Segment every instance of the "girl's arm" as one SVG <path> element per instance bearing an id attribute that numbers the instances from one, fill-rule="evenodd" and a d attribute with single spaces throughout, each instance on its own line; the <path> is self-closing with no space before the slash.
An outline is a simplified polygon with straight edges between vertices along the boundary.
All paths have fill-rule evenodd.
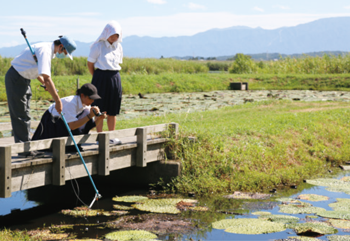
<path id="1" fill-rule="evenodd" d="M 94 63 L 88 61 L 87 65 L 88 67 L 88 69 L 91 75 L 95 74 L 94 73 L 94 68 L 95 70 L 94 65 Z"/>

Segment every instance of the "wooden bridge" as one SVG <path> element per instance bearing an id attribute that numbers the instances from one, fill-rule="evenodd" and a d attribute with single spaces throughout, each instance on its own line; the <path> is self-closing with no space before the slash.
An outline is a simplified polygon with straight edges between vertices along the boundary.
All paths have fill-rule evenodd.
<path id="1" fill-rule="evenodd" d="M 14 143 L 0 144 L 0 198 L 6 198 L 11 197 L 11 193 L 16 191 L 25 190 L 47 185 L 55 185 L 62 186 L 68 180 L 84 177 L 88 176 L 80 157 L 78 153 L 65 153 L 65 146 L 75 145 L 70 137 L 64 137 L 62 138 L 49 139 L 19 143 Z M 95 175 L 108 176 L 111 171 L 135 166 L 138 167 L 146 167 L 148 163 L 164 160 L 164 144 L 178 133 L 178 123 L 170 123 L 143 127 L 119 130 L 108 132 L 94 133 L 85 135 L 73 136 L 77 144 L 82 144 L 84 150 L 81 154 L 91 175 Z M 46 150 L 51 148 L 53 152 L 46 152 L 49 157 L 32 159 L 26 158 L 21 158 L 17 153 L 39 150 Z M 122 145 L 109 145 L 109 139 L 117 138 L 122 141 Z"/>

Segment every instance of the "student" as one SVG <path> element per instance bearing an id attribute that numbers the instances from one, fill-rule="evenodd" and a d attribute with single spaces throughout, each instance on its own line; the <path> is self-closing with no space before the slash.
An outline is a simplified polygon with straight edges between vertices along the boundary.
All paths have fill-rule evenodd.
<path id="1" fill-rule="evenodd" d="M 120 64 L 122 63 L 123 55 L 123 50 L 121 45 L 122 39 L 122 32 L 121 27 L 117 21 L 110 21 L 105 27 L 101 34 L 91 47 L 87 65 L 90 73 L 93 77 L 91 82 L 98 88 L 98 93 L 102 98 L 94 102 L 93 104 L 99 107 L 101 111 L 106 111 L 107 115 L 107 124 L 109 131 L 115 130 L 116 121 L 116 117 L 120 112 L 122 96 L 122 91 L 121 80 L 119 72 L 121 69 Z M 120 139 L 114 139 L 110 140 L 110 144 L 121 144 Z M 103 124 L 101 121 L 96 127 L 98 132 L 102 132 Z"/>
<path id="2" fill-rule="evenodd" d="M 102 98 L 97 94 L 97 90 L 94 85 L 87 83 L 82 86 L 81 88 L 76 91 L 76 95 L 62 98 L 61 100 L 63 107 L 63 113 L 67 123 L 70 128 L 73 135 L 88 134 L 90 130 L 103 121 L 106 116 L 105 113 L 97 117 L 94 115 L 100 112 L 99 108 L 95 106 L 93 107 L 89 106 L 93 103 L 93 101 Z M 33 136 L 32 141 L 37 140 L 69 136 L 69 133 L 63 120 L 58 112 L 54 102 L 44 114 Z M 68 151 L 75 150 L 73 145 Z"/>
<path id="3" fill-rule="evenodd" d="M 50 93 L 55 102 L 55 107 L 58 113 L 61 113 L 62 109 L 62 104 L 51 77 L 51 61 L 54 57 L 61 58 L 68 56 L 73 59 L 71 54 L 76 48 L 76 43 L 66 36 L 61 37 L 53 42 L 44 42 L 31 45 L 39 62 L 36 63 L 29 48 L 28 47 L 12 60 L 10 69 L 7 72 L 5 78 L 5 82 L 7 98 L 14 138 L 16 143 L 30 141 L 30 136 L 29 134 L 31 117 L 29 116 L 30 102 L 32 96 L 31 85 L 31 79 L 37 79 L 44 85 L 46 90 Z M 32 153 L 26 153 L 29 155 L 36 155 L 33 151 Z"/>

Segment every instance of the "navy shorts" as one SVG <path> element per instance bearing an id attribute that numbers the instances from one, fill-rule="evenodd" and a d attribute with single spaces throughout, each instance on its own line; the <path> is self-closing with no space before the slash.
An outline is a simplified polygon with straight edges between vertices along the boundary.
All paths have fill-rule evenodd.
<path id="1" fill-rule="evenodd" d="M 121 80 L 120 76 L 119 71 L 115 71 L 95 69 L 93 77 L 92 84 L 95 85 L 101 98 L 93 102 L 92 106 L 98 106 L 101 112 L 106 111 L 107 115 L 114 116 L 118 115 L 120 112 L 122 96 L 122 91 Z"/>

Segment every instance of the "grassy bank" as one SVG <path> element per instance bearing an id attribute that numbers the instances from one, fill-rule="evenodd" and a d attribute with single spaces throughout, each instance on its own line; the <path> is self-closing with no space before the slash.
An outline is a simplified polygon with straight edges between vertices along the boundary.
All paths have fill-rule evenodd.
<path id="1" fill-rule="evenodd" d="M 123 94 L 154 93 L 177 92 L 195 92 L 219 90 L 225 90 L 229 89 L 230 82 L 249 82 L 249 90 L 260 90 L 264 89 L 269 90 L 325 90 L 337 90 L 350 91 L 350 74 L 314 75 L 315 74 L 290 75 L 253 74 L 206 73 L 196 74 L 172 74 L 164 73 L 151 75 L 143 74 L 122 74 Z M 83 83 L 91 82 L 91 75 L 84 75 L 82 76 L 58 76 L 53 78 L 55 84 L 61 97 L 72 95 L 75 93 L 77 79 L 79 78 L 80 87 Z M 47 100 L 52 97 L 40 87 L 40 82 L 36 80 L 32 80 L 32 85 L 33 99 L 42 99 Z M 4 90 L 0 92 L 0 101 L 6 101 L 6 96 L 4 80 L 4 76 L 0 76 L 0 88 Z"/>
<path id="2" fill-rule="evenodd" d="M 201 194 L 224 193 L 238 190 L 249 191 L 256 191 L 267 190 L 279 185 L 295 184 L 306 178 L 319 174 L 326 173 L 331 166 L 336 166 L 341 163 L 348 160 L 350 152 L 350 134 L 349 128 L 350 110 L 347 103 L 321 102 L 311 102 L 270 101 L 266 102 L 251 103 L 239 106 L 224 108 L 216 111 L 212 111 L 138 119 L 117 122 L 117 127 L 121 129 L 161 123 L 176 122 L 180 124 L 181 137 L 173 142 L 169 147 L 183 166 L 182 175 L 169 185 L 163 185 L 168 189 L 183 192 L 194 191 Z M 194 144 L 188 141 L 187 136 L 196 136 L 197 140 Z"/>

